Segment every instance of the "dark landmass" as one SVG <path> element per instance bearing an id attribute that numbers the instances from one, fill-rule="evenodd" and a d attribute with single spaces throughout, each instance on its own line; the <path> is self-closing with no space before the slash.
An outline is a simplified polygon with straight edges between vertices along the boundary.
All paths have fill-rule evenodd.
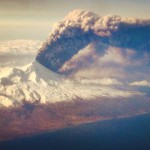
<path id="1" fill-rule="evenodd" d="M 36 135 L 29 137 L 15 139 L 13 140 L 0 142 L 0 149 L 5 150 L 149 150 L 150 148 L 150 114 L 145 114 L 147 115 L 142 115 L 134 117 L 118 119 L 107 120 L 93 123 L 89 123 L 81 125 L 74 127 L 64 129 L 53 132 L 45 133 Z"/>
<path id="2" fill-rule="evenodd" d="M 149 98 L 142 99 L 137 97 L 133 99 L 128 100 L 124 98 L 116 99 L 107 99 L 103 98 L 95 100 L 91 100 L 85 101 L 81 99 L 76 100 L 68 102 L 61 102 L 52 104 L 41 104 L 40 102 L 36 101 L 33 103 L 24 100 L 21 106 L 5 108 L 3 106 L 0 110 L 0 140 L 6 140 L 21 137 L 27 136 L 39 133 L 51 131 L 56 131 L 56 130 L 70 127 L 90 122 L 94 122 L 100 120 L 106 120 L 118 118 L 123 118 L 133 116 L 150 112 L 150 102 Z"/>

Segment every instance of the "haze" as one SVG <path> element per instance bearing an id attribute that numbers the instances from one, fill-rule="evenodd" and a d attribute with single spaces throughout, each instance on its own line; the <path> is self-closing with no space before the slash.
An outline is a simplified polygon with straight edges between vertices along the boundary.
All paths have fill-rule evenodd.
<path id="1" fill-rule="evenodd" d="M 44 40 L 48 37 L 48 33 L 50 33 L 52 26 L 54 23 L 60 20 L 65 16 L 71 11 L 78 8 L 79 9 L 83 9 L 92 11 L 101 16 L 107 15 L 110 14 L 114 14 L 119 15 L 123 17 L 132 17 L 141 18 L 145 19 L 150 18 L 150 11 L 149 7 L 150 5 L 150 1 L 146 0 L 136 0 L 132 1 L 128 0 L 125 1 L 121 0 L 81 0 L 83 1 L 77 0 L 73 1 L 65 0 L 57 1 L 59 0 L 20 0 L 0 0 L 0 35 L 0 40 L 2 41 L 6 40 L 21 39 L 29 39 Z"/>

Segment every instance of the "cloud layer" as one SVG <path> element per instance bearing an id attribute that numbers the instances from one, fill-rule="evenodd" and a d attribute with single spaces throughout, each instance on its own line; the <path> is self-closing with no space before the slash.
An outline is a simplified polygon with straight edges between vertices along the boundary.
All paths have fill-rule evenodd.
<path id="1" fill-rule="evenodd" d="M 150 82 L 149 82 L 145 80 L 141 81 L 136 81 L 129 84 L 132 86 L 143 86 L 150 87 Z"/>
<path id="2" fill-rule="evenodd" d="M 149 54 L 150 40 L 150 20 L 130 19 L 125 19 L 120 17 L 116 15 L 112 15 L 101 17 L 89 11 L 80 10 L 76 10 L 72 12 L 61 21 L 55 24 L 52 32 L 47 40 L 43 45 L 38 54 L 36 60 L 45 66 L 53 71 L 69 75 L 85 77 L 116 77 L 120 79 L 126 78 L 128 75 L 129 81 L 133 78 L 138 78 L 145 77 L 142 72 L 143 70 L 146 74 L 150 73 L 149 65 L 150 52 Z M 136 77 L 133 75 L 136 74 Z"/>
<path id="3" fill-rule="evenodd" d="M 35 56 L 36 56 L 37 50 L 38 49 L 41 47 L 41 41 L 33 40 L 9 40 L 11 41 L 6 41 L 0 42 L 0 67 L 8 67 L 13 66 L 24 65 L 30 62 L 30 61 L 34 60 Z"/>

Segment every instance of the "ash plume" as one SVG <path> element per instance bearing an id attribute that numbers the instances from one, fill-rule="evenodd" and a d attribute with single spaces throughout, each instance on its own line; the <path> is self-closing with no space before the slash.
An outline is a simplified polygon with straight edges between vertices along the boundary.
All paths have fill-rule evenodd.
<path id="1" fill-rule="evenodd" d="M 149 52 L 150 42 L 150 20 L 132 19 L 124 19 L 119 16 L 115 15 L 110 15 L 102 17 L 97 15 L 92 12 L 83 10 L 75 10 L 67 15 L 65 18 L 54 25 L 52 33 L 49 36 L 47 40 L 39 51 L 37 55 L 36 60 L 43 65 L 51 70 L 59 73 L 68 74 L 72 74 L 77 73 L 80 69 L 84 70 L 87 68 L 99 68 L 104 69 L 107 65 L 107 68 L 112 67 L 112 63 L 116 65 L 120 65 L 118 67 L 123 74 L 122 66 L 125 66 L 137 64 L 137 62 L 140 58 L 139 64 L 146 57 L 150 58 Z M 119 58 L 114 59 L 115 55 Z M 115 61 L 115 59 L 119 59 L 119 61 Z"/>

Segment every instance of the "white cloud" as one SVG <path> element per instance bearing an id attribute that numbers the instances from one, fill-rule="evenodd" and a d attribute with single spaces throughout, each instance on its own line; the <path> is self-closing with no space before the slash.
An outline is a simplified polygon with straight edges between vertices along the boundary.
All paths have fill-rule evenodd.
<path id="1" fill-rule="evenodd" d="M 41 47 L 41 41 L 35 40 L 10 40 L 8 41 L 0 42 L 0 55 L 6 54 L 17 55 L 32 54 L 36 54 L 38 49 Z"/>
<path id="2" fill-rule="evenodd" d="M 86 84 L 95 84 L 108 85 L 120 85 L 124 84 L 116 79 L 112 78 L 102 78 L 100 79 L 83 79 L 79 82 Z"/>
<path id="3" fill-rule="evenodd" d="M 30 63 L 35 57 L 39 48 L 41 47 L 42 42 L 37 40 L 10 40 L 8 41 L 4 41 L 0 42 L 0 67 L 7 67 L 14 66 L 23 65 L 27 63 Z"/>
<path id="4" fill-rule="evenodd" d="M 114 65 L 114 67 L 110 66 L 106 67 L 107 66 L 97 66 L 93 67 L 88 67 L 81 69 L 79 69 L 75 74 L 74 72 L 73 76 L 79 78 L 77 77 L 84 78 L 90 78 L 88 79 L 97 78 L 118 78 L 121 79 L 119 78 L 123 79 L 126 78 L 126 72 L 122 69 L 124 68 L 119 67 L 115 67 Z"/>
<path id="5" fill-rule="evenodd" d="M 136 81 L 129 84 L 132 86 L 145 86 L 150 87 L 150 82 L 149 82 L 145 80 L 141 81 Z"/>

